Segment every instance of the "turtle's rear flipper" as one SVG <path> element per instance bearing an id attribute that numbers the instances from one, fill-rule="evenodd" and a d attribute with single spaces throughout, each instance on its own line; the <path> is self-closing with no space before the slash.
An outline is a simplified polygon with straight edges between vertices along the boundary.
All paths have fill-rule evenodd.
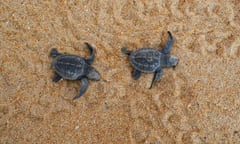
<path id="1" fill-rule="evenodd" d="M 60 55 L 62 54 L 58 52 L 56 48 L 52 48 L 50 52 L 50 56 L 55 57 Z"/>
<path id="2" fill-rule="evenodd" d="M 141 71 L 140 71 L 136 69 L 134 69 L 132 73 L 132 77 L 136 80 L 140 78 L 141 74 Z"/>
<path id="3" fill-rule="evenodd" d="M 56 73 L 55 72 L 55 76 L 53 78 L 53 82 L 57 83 L 59 81 L 63 78 L 62 77 Z"/>
<path id="4" fill-rule="evenodd" d="M 86 91 L 88 87 L 88 79 L 86 78 L 82 78 L 81 81 L 82 84 L 80 90 L 79 94 L 74 97 L 73 100 L 77 99 L 83 95 Z"/>
<path id="5" fill-rule="evenodd" d="M 127 49 L 123 47 L 122 49 L 121 47 L 121 51 L 123 54 L 130 55 L 132 51 L 128 50 Z"/>

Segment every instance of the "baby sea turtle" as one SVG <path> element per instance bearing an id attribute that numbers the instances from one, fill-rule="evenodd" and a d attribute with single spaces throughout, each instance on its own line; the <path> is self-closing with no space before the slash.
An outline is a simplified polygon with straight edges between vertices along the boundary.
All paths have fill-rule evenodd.
<path id="1" fill-rule="evenodd" d="M 76 55 L 68 54 L 62 54 L 58 52 L 56 48 L 53 48 L 50 53 L 51 56 L 55 58 L 53 59 L 52 63 L 52 66 L 55 72 L 55 75 L 53 79 L 53 82 L 57 82 L 62 79 L 73 80 L 81 80 L 82 85 L 81 86 L 80 91 L 73 99 L 73 100 L 78 98 L 83 95 L 86 91 L 88 87 L 88 79 L 95 80 L 100 80 L 100 74 L 95 68 L 91 66 L 93 62 L 95 57 L 94 54 L 95 54 L 94 49 L 90 44 L 86 43 L 85 43 L 87 47 L 90 51 L 91 52 L 91 56 L 88 58 L 86 58 L 86 59 Z"/>
<path id="2" fill-rule="evenodd" d="M 130 55 L 130 62 L 134 69 L 132 73 L 132 77 L 136 80 L 140 78 L 141 72 L 150 73 L 154 72 L 154 76 L 151 84 L 150 89 L 152 88 L 153 84 L 156 80 L 160 79 L 163 73 L 162 68 L 167 67 L 171 67 L 175 68 L 178 63 L 179 59 L 175 57 L 170 55 L 170 51 L 173 43 L 173 37 L 171 33 L 171 32 L 168 31 L 169 37 L 169 39 L 162 50 L 158 50 L 148 47 L 141 48 L 135 51 L 131 51 L 124 48 L 121 49 L 122 53 L 127 54 L 125 55 Z"/>

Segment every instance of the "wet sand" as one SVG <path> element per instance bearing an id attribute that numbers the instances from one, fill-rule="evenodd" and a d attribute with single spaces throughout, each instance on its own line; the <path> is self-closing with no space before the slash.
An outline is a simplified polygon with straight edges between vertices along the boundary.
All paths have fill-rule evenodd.
<path id="1" fill-rule="evenodd" d="M 73 2 L 63 0 L 47 2 L 23 1 L 16 2 L 8 1 L 0 1 L 0 122 L 0 143 L 129 143 L 143 143 L 147 144 L 174 143 L 240 143 L 240 5 L 238 1 L 225 2 L 221 0 L 217 2 L 191 2 L 185 1 L 165 2 L 157 0 L 147 1 L 141 0 L 137 1 L 125 0 L 116 1 L 100 0 Z M 48 55 L 52 47 L 56 47 L 59 51 L 88 57 L 89 53 L 83 42 L 88 42 L 96 48 L 96 58 L 93 66 L 101 72 L 101 82 L 90 81 L 89 88 L 85 95 L 76 101 L 71 100 L 78 93 L 81 83 L 77 81 L 68 81 L 64 80 L 57 83 L 51 82 L 54 73 L 51 67 L 52 58 Z M 167 31 L 171 31 L 175 39 L 171 54 L 181 59 L 176 69 L 165 69 L 162 79 L 149 89 L 153 74 L 143 74 L 139 80 L 134 80 L 131 76 L 132 68 L 126 56 L 121 53 L 121 46 L 133 50 L 147 46 L 161 49 L 168 39 Z"/>

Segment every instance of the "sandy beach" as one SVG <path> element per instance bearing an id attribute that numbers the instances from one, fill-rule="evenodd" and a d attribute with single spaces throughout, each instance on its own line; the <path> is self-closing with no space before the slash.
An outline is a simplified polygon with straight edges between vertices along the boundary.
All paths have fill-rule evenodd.
<path id="1" fill-rule="evenodd" d="M 216 1 L 195 1 L 195 2 L 179 0 L 168 2 L 160 0 L 121 0 L 117 1 L 105 0 L 81 0 L 76 2 L 63 0 L 55 1 L 20 1 L 0 0 L 0 143 L 4 144 L 23 143 L 63 143 L 72 144 L 76 143 L 87 144 L 93 143 L 116 144 L 167 144 L 182 143 L 186 144 L 227 143 L 240 143 L 240 4 L 239 0 L 227 1 L 222 0 Z M 89 81 L 89 87 L 86 93 L 80 98 L 73 101 L 72 98 L 80 91 L 81 81 L 73 81 L 63 80 L 57 83 L 52 82 L 54 72 L 51 65 L 53 58 L 49 56 L 51 48 L 57 48 L 59 52 L 73 54 L 85 57 L 89 56 L 89 52 L 83 42 L 89 42 L 96 50 L 96 57 L 93 65 L 101 74 L 101 81 Z M 175 69 L 170 68 L 162 69 L 164 73 L 161 80 L 155 83 L 152 89 L 149 89 L 152 80 L 153 74 L 142 74 L 139 80 L 135 80 L 131 77 L 132 67 L 127 56 L 121 53 L 121 48 L 125 47 L 130 50 L 136 50 L 143 47 L 152 47 L 160 50 L 168 40 L 168 31 L 172 31 L 174 42 L 171 53 L 181 60 Z"/>

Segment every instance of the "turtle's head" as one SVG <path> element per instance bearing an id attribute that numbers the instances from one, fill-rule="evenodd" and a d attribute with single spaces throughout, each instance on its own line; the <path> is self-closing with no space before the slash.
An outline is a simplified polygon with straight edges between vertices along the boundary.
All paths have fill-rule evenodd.
<path id="1" fill-rule="evenodd" d="M 168 60 L 168 66 L 171 67 L 175 68 L 177 65 L 179 61 L 179 59 L 178 58 L 174 56 L 170 56 Z"/>
<path id="2" fill-rule="evenodd" d="M 177 65 L 179 61 L 179 59 L 177 57 L 169 55 L 163 55 L 161 58 L 161 66 L 164 67 L 171 67 L 175 68 Z"/>
<path id="3" fill-rule="evenodd" d="M 87 75 L 86 75 L 89 79 L 99 81 L 100 79 L 100 74 L 95 68 L 91 67 L 89 67 Z"/>

